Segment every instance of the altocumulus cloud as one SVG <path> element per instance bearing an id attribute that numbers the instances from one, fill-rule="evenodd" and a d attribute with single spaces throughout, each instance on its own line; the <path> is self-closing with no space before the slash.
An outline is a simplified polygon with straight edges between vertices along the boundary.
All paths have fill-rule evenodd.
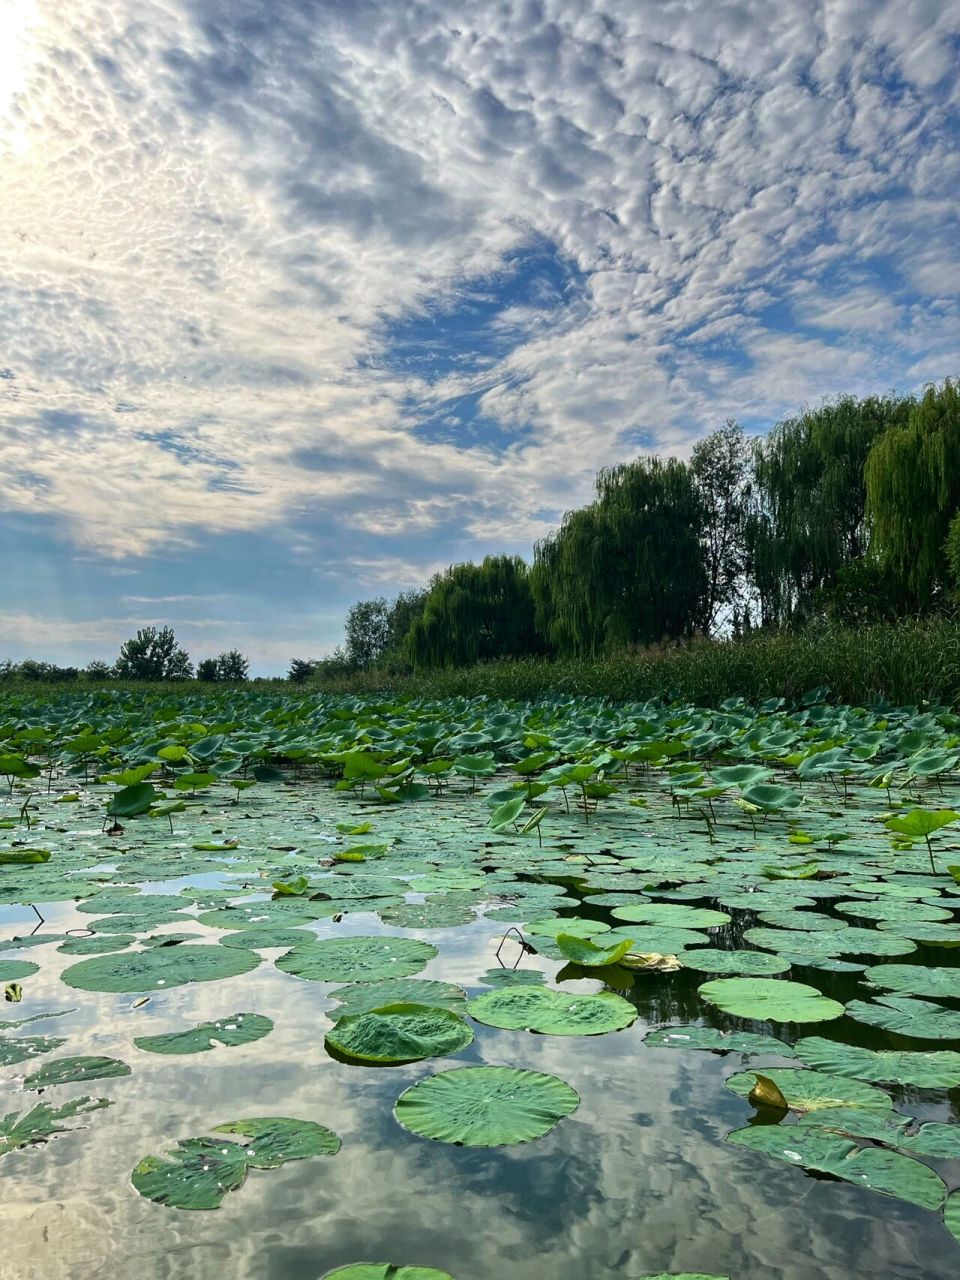
<path id="1" fill-rule="evenodd" d="M 960 367 L 957 232 L 960 1 L 760 0 L 426 0 L 411 4 L 321 0 L 13 0 L 0 63 L 0 505 L 24 539 L 102 563 L 173 559 L 188 582 L 142 581 L 143 596 L 228 593 L 256 538 L 287 547 L 290 565 L 328 564 L 334 600 L 491 548 L 522 549 L 588 493 L 595 468 L 649 448 L 684 455 L 696 437 L 733 414 L 756 430 L 803 402 L 831 393 L 916 385 Z M 281 589 L 266 575 L 252 595 Z"/>

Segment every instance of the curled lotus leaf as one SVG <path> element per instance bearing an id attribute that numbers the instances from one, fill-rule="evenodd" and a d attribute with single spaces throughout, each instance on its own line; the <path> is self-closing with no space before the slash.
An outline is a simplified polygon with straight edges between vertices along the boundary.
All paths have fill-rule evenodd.
<path id="1" fill-rule="evenodd" d="M 449 1056 L 460 1052 L 474 1040 L 473 1031 L 461 1017 L 447 1009 L 410 1003 L 396 1003 L 358 1014 L 343 1014 L 324 1038 L 328 1048 L 352 1060 L 380 1065 L 411 1062 L 433 1057 Z"/>
<path id="2" fill-rule="evenodd" d="M 637 1010 L 630 1002 L 611 992 L 595 994 L 570 994 L 538 986 L 521 985 L 493 990 L 470 1000 L 468 1007 L 471 1017 L 484 1024 L 510 1030 L 526 1030 L 550 1035 L 571 1036 L 596 1035 L 620 1030 L 632 1024 L 637 1016 Z"/>

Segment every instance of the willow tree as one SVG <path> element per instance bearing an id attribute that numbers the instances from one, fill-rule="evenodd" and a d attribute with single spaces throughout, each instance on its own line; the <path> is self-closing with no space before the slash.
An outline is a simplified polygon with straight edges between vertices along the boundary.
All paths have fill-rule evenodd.
<path id="1" fill-rule="evenodd" d="M 487 659 L 523 656 L 537 651 L 538 646 L 534 623 L 534 610 L 527 565 L 519 557 L 496 556 L 485 558 L 481 564 L 465 563 L 452 566 L 444 573 L 434 576 L 420 614 L 413 621 L 406 639 L 407 657 L 415 668 L 468 665 Z"/>
<path id="2" fill-rule="evenodd" d="M 947 379 L 941 386 L 929 385 L 920 400 L 915 404 L 906 423 L 884 433 L 871 449 L 866 466 L 867 510 L 873 534 L 872 549 L 884 570 L 898 583 L 909 605 L 923 609 L 937 597 L 950 577 L 946 543 L 951 522 L 960 508 L 960 381 Z"/>
<path id="3" fill-rule="evenodd" d="M 537 544 L 531 577 L 538 627 L 551 646 L 564 655 L 593 656 L 670 637 L 685 636 L 704 624 L 706 579 L 701 549 L 703 509 L 691 472 L 685 464 L 674 459 L 644 458 L 599 472 L 596 483 L 596 500 L 590 506 L 567 514 L 559 530 Z"/>
<path id="4" fill-rule="evenodd" d="M 889 427 L 905 423 L 914 401 L 895 396 L 860 398 L 845 396 L 777 424 L 766 438 L 755 445 L 752 508 L 746 527 L 749 569 L 759 600 L 762 622 L 782 623 L 807 614 L 818 592 L 835 585 L 840 568 L 866 555 L 869 541 L 864 470 L 871 449 Z"/>

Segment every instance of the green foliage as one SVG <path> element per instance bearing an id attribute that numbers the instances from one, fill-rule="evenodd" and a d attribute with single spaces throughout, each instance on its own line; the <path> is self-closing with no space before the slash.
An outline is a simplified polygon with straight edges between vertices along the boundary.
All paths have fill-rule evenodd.
<path id="1" fill-rule="evenodd" d="M 158 681 L 187 679 L 193 675 L 192 666 L 185 650 L 178 646 L 172 628 L 148 626 L 138 630 L 137 635 L 124 642 L 114 668 L 117 679 Z"/>
<path id="2" fill-rule="evenodd" d="M 539 647 L 534 626 L 534 609 L 527 566 L 519 557 L 491 556 L 478 565 L 468 563 L 455 565 L 433 579 L 420 616 L 413 621 L 406 642 L 407 656 L 415 669 L 470 665 L 485 660 L 522 656 L 537 652 Z"/>
<path id="3" fill-rule="evenodd" d="M 591 657 L 657 641 L 666 636 L 687 636 L 705 623 L 707 580 L 700 547 L 704 511 L 689 468 L 675 459 L 644 458 L 600 472 L 596 483 L 597 498 L 591 506 L 567 514 L 559 530 L 537 544 L 531 579 L 538 629 L 557 654 Z"/>

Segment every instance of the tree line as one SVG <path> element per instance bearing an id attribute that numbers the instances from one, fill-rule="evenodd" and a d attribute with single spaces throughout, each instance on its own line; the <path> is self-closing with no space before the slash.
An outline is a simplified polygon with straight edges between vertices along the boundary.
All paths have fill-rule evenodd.
<path id="1" fill-rule="evenodd" d="M 238 650 L 223 651 L 218 656 L 199 660 L 195 669 L 187 651 L 178 643 L 171 627 L 148 626 L 138 630 L 137 634 L 124 642 L 113 665 L 98 659 L 81 668 L 28 659 L 19 663 L 8 661 L 0 663 L 0 680 L 35 681 L 57 683 L 83 680 L 98 682 L 114 679 L 140 681 L 184 681 L 192 679 L 208 683 L 246 681 L 250 675 L 248 659 Z"/>
<path id="2" fill-rule="evenodd" d="M 766 436 L 751 438 L 732 419 L 696 444 L 688 461 L 647 456 L 598 472 L 593 502 L 567 513 L 555 531 L 534 545 L 531 564 L 518 556 L 490 555 L 480 563 L 454 564 L 419 590 L 357 602 L 347 614 L 344 644 L 319 663 L 296 659 L 289 674 L 294 681 L 380 666 L 419 669 L 465 666 L 491 659 L 536 656 L 595 658 L 698 635 L 740 636 L 754 630 L 796 627 L 821 619 L 856 626 L 952 609 L 960 580 L 960 382 L 948 379 L 916 395 L 843 396 L 779 422 Z"/>

